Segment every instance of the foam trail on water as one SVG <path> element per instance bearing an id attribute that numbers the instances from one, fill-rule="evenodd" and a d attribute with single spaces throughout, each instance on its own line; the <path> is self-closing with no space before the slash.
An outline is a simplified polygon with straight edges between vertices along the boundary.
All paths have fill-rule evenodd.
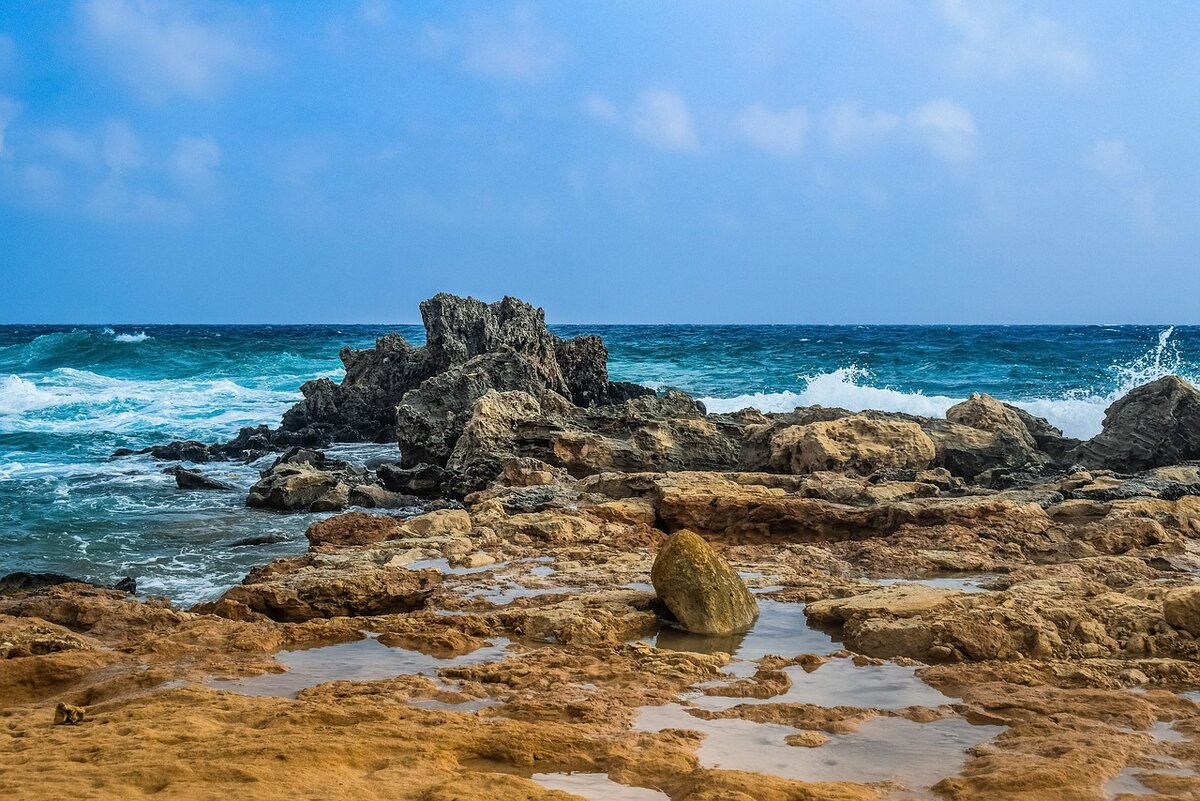
<path id="1" fill-rule="evenodd" d="M 950 407 L 964 399 L 875 387 L 863 382 L 871 376 L 868 371 L 853 366 L 802 378 L 807 385 L 799 392 L 757 393 L 725 398 L 701 398 L 710 412 L 730 412 L 749 407 L 766 412 L 787 412 L 799 407 L 818 405 L 843 408 L 855 412 L 870 410 L 900 412 L 929 417 L 943 417 Z M 1105 409 L 1135 388 L 1167 375 L 1180 375 L 1196 384 L 1195 379 L 1186 374 L 1184 359 L 1172 337 L 1174 326 L 1159 332 L 1157 345 L 1128 364 L 1112 364 L 1113 388 L 1109 391 L 1075 389 L 1055 398 L 1000 398 L 1045 419 L 1069 437 L 1088 439 L 1101 432 Z"/>
<path id="2" fill-rule="evenodd" d="M 855 365 L 825 373 L 801 377 L 807 384 L 800 392 L 756 393 L 727 398 L 701 398 L 709 412 L 730 412 L 749 407 L 769 412 L 787 412 L 799 407 L 817 405 L 842 408 L 857 412 L 870 409 L 875 410 L 903 412 L 921 416 L 940 417 L 953 405 L 963 399 L 917 393 L 907 393 L 887 388 L 874 387 L 860 382 L 870 374 Z"/>

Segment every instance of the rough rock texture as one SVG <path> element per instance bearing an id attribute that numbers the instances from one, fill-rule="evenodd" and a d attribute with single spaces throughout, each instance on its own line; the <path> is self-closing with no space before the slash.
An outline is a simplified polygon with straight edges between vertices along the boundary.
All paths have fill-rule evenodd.
<path id="1" fill-rule="evenodd" d="M 931 464 L 936 455 L 935 445 L 916 423 L 904 421 L 874 419 L 862 416 L 849 416 L 836 420 L 784 428 L 776 433 L 771 441 L 771 465 L 776 469 L 797 474 L 828 470 L 866 474 L 885 468 L 900 468 L 923 469 Z"/>
<path id="2" fill-rule="evenodd" d="M 1194 636 L 1200 637 L 1200 586 L 1192 586 L 1175 589 L 1167 592 L 1163 599 L 1163 607 L 1164 617 L 1167 623 L 1184 630 Z"/>
<path id="3" fill-rule="evenodd" d="M 728 634 L 747 629 L 758 616 L 758 605 L 743 581 L 731 565 L 713 550 L 705 540 L 691 531 L 683 530 L 671 536 L 656 557 L 650 576 L 657 595 L 684 628 L 694 633 L 713 634 Z"/>
<path id="4" fill-rule="evenodd" d="M 975 393 L 967 400 L 953 406 L 946 413 L 946 418 L 950 421 L 982 430 L 1008 434 L 1029 449 L 1038 447 L 1033 435 L 1016 408 L 1000 402 L 991 396 L 983 393 Z"/>
<path id="5" fill-rule="evenodd" d="M 503 462 L 516 458 L 534 458 L 580 477 L 606 471 L 733 469 L 738 463 L 740 429 L 720 419 L 708 419 L 695 401 L 683 393 L 669 391 L 663 396 L 638 397 L 617 405 L 579 408 L 548 392 L 536 397 L 524 392 L 498 392 L 479 398 L 446 466 L 456 472 L 489 480 L 496 476 Z"/>
<path id="6" fill-rule="evenodd" d="M 1200 390 L 1178 376 L 1166 376 L 1129 392 L 1106 410 L 1102 432 L 1073 451 L 1069 456 L 1082 465 L 1124 471 L 1144 470 L 1200 458 Z"/>
<path id="7" fill-rule="evenodd" d="M 235 489 L 231 485 L 213 478 L 198 471 L 176 466 L 168 471 L 175 476 L 177 486 L 181 489 L 220 490 L 230 490 Z"/>

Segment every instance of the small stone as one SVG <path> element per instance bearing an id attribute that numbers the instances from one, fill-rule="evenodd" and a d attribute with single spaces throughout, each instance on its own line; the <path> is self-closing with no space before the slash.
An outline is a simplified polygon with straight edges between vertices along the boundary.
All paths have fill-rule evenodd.
<path id="1" fill-rule="evenodd" d="M 792 746 L 809 748 L 821 746 L 828 741 L 829 737 L 821 732 L 810 730 L 806 730 L 785 737 L 785 741 L 788 745 Z"/>
<path id="2" fill-rule="evenodd" d="M 85 717 L 85 708 L 60 702 L 56 707 L 53 721 L 55 725 L 78 725 L 84 721 Z"/>

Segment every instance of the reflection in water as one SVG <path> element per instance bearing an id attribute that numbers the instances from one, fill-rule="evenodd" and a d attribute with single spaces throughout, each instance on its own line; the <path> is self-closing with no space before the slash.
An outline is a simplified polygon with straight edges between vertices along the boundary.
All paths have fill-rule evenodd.
<path id="1" fill-rule="evenodd" d="M 657 634 L 647 639 L 649 643 L 660 649 L 706 653 L 725 652 L 741 660 L 756 660 L 771 654 L 792 657 L 805 653 L 825 654 L 836 647 L 830 634 L 809 626 L 804 612 L 805 604 L 759 599 L 760 615 L 748 632 L 732 635 L 703 635 L 690 633 L 666 624 L 662 625 Z"/>
<path id="2" fill-rule="evenodd" d="M 614 782 L 603 773 L 539 773 L 531 775 L 532 780 L 548 789 L 565 791 L 592 801 L 669 801 L 669 797 L 660 791 L 624 785 Z"/>
<path id="3" fill-rule="evenodd" d="M 435 676 L 438 668 L 479 663 L 503 658 L 509 641 L 497 637 L 492 644 L 461 656 L 445 659 L 432 656 L 410 649 L 385 646 L 372 635 L 361 640 L 300 650 L 280 651 L 274 657 L 289 669 L 285 672 L 265 674 L 241 679 L 214 679 L 207 682 L 209 686 L 249 695 L 263 695 L 293 697 L 301 690 L 327 682 L 343 680 L 375 680 L 392 678 L 401 675 L 416 675 Z"/>
<path id="4" fill-rule="evenodd" d="M 797 730 L 785 725 L 757 723 L 738 719 L 704 720 L 693 716 L 677 703 L 641 709 L 634 728 L 653 732 L 669 728 L 698 730 L 706 735 L 697 753 L 704 767 L 759 772 L 806 781 L 896 782 L 915 792 L 923 792 L 946 776 L 954 775 L 964 761 L 966 750 L 1003 732 L 1002 726 L 976 725 L 954 718 L 919 724 L 902 718 L 875 718 L 865 722 L 857 732 L 832 736 L 825 744 L 811 749 L 789 746 L 784 739 Z"/>

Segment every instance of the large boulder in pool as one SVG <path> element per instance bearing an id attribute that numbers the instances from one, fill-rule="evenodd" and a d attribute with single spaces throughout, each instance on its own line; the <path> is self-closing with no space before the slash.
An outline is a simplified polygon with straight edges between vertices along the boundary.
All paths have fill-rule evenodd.
<path id="1" fill-rule="evenodd" d="M 1128 472 L 1140 471 L 1200 458 L 1200 390 L 1182 378 L 1171 375 L 1156 380 L 1133 390 L 1106 409 L 1102 432 L 1073 451 L 1071 455 L 1076 462 L 1089 467 L 1099 467 Z"/>
<path id="2" fill-rule="evenodd" d="M 935 444 L 917 423 L 904 420 L 882 419 L 852 414 L 840 419 L 786 427 L 774 434 L 771 440 L 771 466 L 778 470 L 799 474 L 821 471 L 853 472 L 865 475 L 883 468 L 923 469 L 931 465 L 936 455 Z"/>
<path id="3" fill-rule="evenodd" d="M 657 595 L 684 628 L 692 632 L 704 634 L 728 634 L 744 630 L 752 624 L 758 615 L 758 604 L 734 568 L 700 536 L 688 530 L 681 530 L 670 537 L 659 553 L 652 567 L 651 579 Z"/>

